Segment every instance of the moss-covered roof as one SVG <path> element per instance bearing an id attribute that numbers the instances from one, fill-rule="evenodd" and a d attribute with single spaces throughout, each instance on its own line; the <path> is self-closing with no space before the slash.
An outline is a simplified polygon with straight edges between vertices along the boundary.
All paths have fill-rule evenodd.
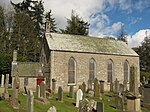
<path id="1" fill-rule="evenodd" d="M 85 36 L 74 35 L 64 34 L 50 33 L 46 33 L 46 39 L 48 43 L 49 49 L 52 50 L 72 51 L 81 52 L 99 53 L 109 54 L 124 55 L 138 56 L 138 54 L 133 50 L 125 43 L 124 42 L 111 39 L 105 38 L 101 38 Z"/>
<path id="2" fill-rule="evenodd" d="M 36 77 L 40 76 L 40 73 L 42 69 L 40 63 L 34 62 L 19 62 L 15 63 L 12 63 L 12 76 L 16 76 L 14 75 L 18 73 L 18 75 L 23 77 L 27 76 L 32 77 Z"/>

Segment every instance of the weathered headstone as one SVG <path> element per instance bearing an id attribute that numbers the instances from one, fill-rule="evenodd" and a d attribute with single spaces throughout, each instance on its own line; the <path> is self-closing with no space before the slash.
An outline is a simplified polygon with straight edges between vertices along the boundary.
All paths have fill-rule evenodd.
<path id="1" fill-rule="evenodd" d="M 93 90 L 89 90 L 88 93 L 88 97 L 93 98 L 94 98 L 94 91 Z"/>
<path id="2" fill-rule="evenodd" d="M 37 85 L 37 98 L 40 98 L 40 87 L 41 86 Z"/>
<path id="3" fill-rule="evenodd" d="M 90 104 L 88 100 L 89 99 L 82 99 L 84 100 L 80 100 L 79 103 L 79 112 L 89 112 L 91 108 L 90 109 Z"/>
<path id="4" fill-rule="evenodd" d="M 100 95 L 100 86 L 98 82 L 97 78 L 95 78 L 94 83 L 94 97 L 99 97 Z"/>
<path id="5" fill-rule="evenodd" d="M 146 84 L 145 86 L 144 84 L 144 93 L 143 97 L 144 95 L 143 102 L 143 107 L 145 107 L 149 109 L 150 109 L 150 84 Z"/>
<path id="6" fill-rule="evenodd" d="M 54 92 L 55 94 L 56 90 L 56 80 L 54 79 L 52 79 L 52 92 Z"/>
<path id="7" fill-rule="evenodd" d="M 98 81 L 100 82 L 100 93 L 104 93 L 104 81 L 102 80 Z"/>
<path id="8" fill-rule="evenodd" d="M 84 94 L 86 91 L 86 85 L 84 81 L 82 84 L 82 90 Z"/>
<path id="9" fill-rule="evenodd" d="M 114 89 L 114 93 L 117 94 L 119 93 L 119 82 L 116 77 L 116 80 L 114 82 L 114 87 L 115 85 Z"/>
<path id="10" fill-rule="evenodd" d="M 12 104 L 13 108 L 18 109 L 19 107 L 19 102 L 18 104 L 19 99 L 18 101 L 18 96 L 20 85 L 20 80 L 18 74 L 16 74 L 13 82 L 13 86 L 12 99 Z"/>
<path id="11" fill-rule="evenodd" d="M 76 107 L 79 107 L 79 101 L 82 100 L 83 94 L 82 90 L 80 89 L 79 88 L 76 94 Z"/>
<path id="12" fill-rule="evenodd" d="M 97 104 L 96 108 L 97 112 L 104 112 L 104 103 L 101 102 L 97 102 Z"/>
<path id="13" fill-rule="evenodd" d="M 27 97 L 27 112 L 34 112 L 34 96 L 32 90 L 28 90 Z"/>
<path id="14" fill-rule="evenodd" d="M 124 101 L 122 96 L 121 95 L 117 95 L 116 94 L 115 99 L 116 108 L 122 111 L 124 111 Z"/>
<path id="15" fill-rule="evenodd" d="M 49 108 L 47 112 L 57 112 L 56 109 L 56 108 L 57 107 L 53 106 Z"/>
<path id="16" fill-rule="evenodd" d="M 2 73 L 1 82 L 1 87 L 4 87 L 4 75 Z"/>
<path id="17" fill-rule="evenodd" d="M 45 100 L 46 96 L 46 86 L 45 81 L 42 81 L 40 84 L 40 97 L 44 98 Z"/>
<path id="18" fill-rule="evenodd" d="M 126 97 L 127 97 L 127 109 L 128 111 L 139 112 L 141 111 L 140 101 L 140 97 L 141 97 L 138 90 L 138 81 L 137 76 L 138 78 L 137 73 L 137 68 L 132 65 L 130 68 L 130 91 Z"/>
<path id="19" fill-rule="evenodd" d="M 123 84 L 119 84 L 119 92 L 123 93 L 122 92 L 124 91 L 124 85 Z"/>
<path id="20" fill-rule="evenodd" d="M 110 83 L 110 92 L 113 92 L 114 90 L 114 84 L 112 83 Z"/>
<path id="21" fill-rule="evenodd" d="M 88 91 L 91 90 L 92 90 L 92 80 L 88 80 Z"/>
<path id="22" fill-rule="evenodd" d="M 74 98 L 74 86 L 70 86 L 69 91 L 69 96 L 70 98 Z"/>
<path id="23" fill-rule="evenodd" d="M 9 78 L 9 74 L 6 74 L 5 86 L 4 97 L 6 99 L 10 98 L 9 97 L 8 88 Z"/>
<path id="24" fill-rule="evenodd" d="M 59 101 L 63 101 L 63 91 L 62 87 L 59 87 L 58 90 L 58 99 Z"/>

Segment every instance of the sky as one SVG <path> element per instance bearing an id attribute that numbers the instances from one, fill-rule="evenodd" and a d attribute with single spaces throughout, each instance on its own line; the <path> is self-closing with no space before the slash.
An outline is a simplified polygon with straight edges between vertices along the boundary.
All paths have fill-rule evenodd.
<path id="1" fill-rule="evenodd" d="M 57 27 L 59 28 L 63 28 L 67 25 L 66 20 L 66 18 L 70 18 L 72 10 L 73 10 L 81 17 L 90 24 L 89 35 L 92 36 L 100 37 L 105 38 L 103 37 L 110 36 L 116 38 L 117 38 L 122 27 L 123 26 L 124 31 L 128 34 L 127 38 L 129 47 L 137 47 L 141 45 L 141 43 L 146 35 L 150 37 L 150 0 L 43 0 L 44 4 L 45 12 L 50 10 L 51 8 L 54 19 L 55 17 L 56 19 Z M 10 1 L 10 0 L 0 0 L 1 5 L 6 7 Z M 23 1 L 24 0 L 12 0 L 15 4 L 16 3 Z"/>

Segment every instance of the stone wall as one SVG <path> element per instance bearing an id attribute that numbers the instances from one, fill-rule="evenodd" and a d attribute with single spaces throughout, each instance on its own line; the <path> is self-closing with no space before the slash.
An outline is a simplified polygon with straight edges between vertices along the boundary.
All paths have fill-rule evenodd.
<path id="1" fill-rule="evenodd" d="M 107 84 L 107 62 L 110 58 L 112 60 L 114 64 L 114 68 L 113 81 L 117 78 L 119 81 L 119 82 L 123 83 L 124 77 L 123 66 L 126 59 L 129 63 L 129 65 L 130 67 L 133 63 L 138 69 L 138 77 L 139 75 L 139 57 L 127 56 L 112 55 L 98 54 L 83 53 L 71 52 L 53 51 L 52 51 L 50 55 L 51 55 L 51 79 L 55 78 L 57 82 L 56 84 L 56 88 L 59 88 L 57 87 L 62 86 L 64 91 L 69 91 L 68 80 L 68 59 L 69 61 L 70 57 L 74 57 L 74 58 L 76 61 L 77 66 L 76 71 L 76 84 L 75 89 L 78 89 L 79 85 L 83 83 L 83 81 L 87 84 L 89 76 L 89 60 L 92 58 L 94 58 L 96 62 L 96 76 L 98 80 L 104 80 L 105 82 L 105 91 L 109 91 L 109 84 Z"/>
<path id="2" fill-rule="evenodd" d="M 28 85 L 25 87 L 28 89 L 32 89 L 34 92 L 36 90 L 37 78 L 28 78 Z M 20 81 L 20 90 L 23 91 L 24 91 L 24 77 L 19 77 Z M 14 76 L 13 78 L 12 76 L 12 86 L 13 84 Z"/>

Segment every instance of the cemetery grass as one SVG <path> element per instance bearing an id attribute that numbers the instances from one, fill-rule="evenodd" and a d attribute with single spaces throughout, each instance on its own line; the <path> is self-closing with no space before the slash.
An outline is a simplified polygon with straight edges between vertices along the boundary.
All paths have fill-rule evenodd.
<path id="1" fill-rule="evenodd" d="M 43 105 L 36 102 L 34 102 L 34 112 L 47 112 L 47 111 L 50 107 L 55 106 L 57 110 L 57 112 L 77 112 L 78 109 L 75 106 L 75 102 L 76 102 L 75 98 L 70 98 L 68 97 L 69 93 L 64 93 L 63 102 L 59 102 L 57 99 L 57 94 L 53 94 L 55 95 L 51 98 L 47 100 L 50 102 L 48 105 Z M 112 97 L 112 93 L 104 93 L 106 94 L 102 95 L 102 99 L 101 100 L 98 98 L 94 98 L 94 100 L 101 102 L 105 103 L 104 104 L 104 108 L 105 112 L 123 112 L 119 110 L 118 111 L 115 107 L 115 104 L 114 97 Z M 6 102 L 3 100 L 1 100 L 0 103 L 0 112 L 17 112 L 17 110 L 15 110 L 8 106 L 7 102 Z M 26 108 L 26 96 L 25 96 L 21 94 L 19 94 L 19 99 L 21 103 L 21 105 L 25 110 Z M 150 110 L 149 110 L 142 108 L 142 112 L 149 112 Z M 90 100 L 88 97 L 88 93 L 87 95 L 86 93 L 84 97 L 89 99 Z M 36 99 L 36 94 L 34 94 L 34 95 Z M 9 91 L 10 94 L 13 92 Z M 76 95 L 77 94 L 73 95 L 76 96 Z"/>

